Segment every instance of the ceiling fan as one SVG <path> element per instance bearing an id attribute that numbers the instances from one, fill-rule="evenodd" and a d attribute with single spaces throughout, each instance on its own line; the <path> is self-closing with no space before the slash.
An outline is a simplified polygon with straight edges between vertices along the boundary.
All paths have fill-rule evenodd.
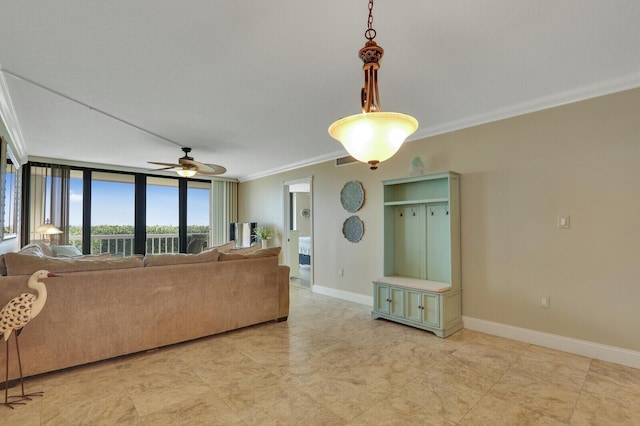
<path id="1" fill-rule="evenodd" d="M 178 159 L 178 164 L 158 162 L 148 162 L 151 164 L 166 166 L 155 170 L 168 170 L 175 169 L 176 173 L 183 177 L 191 177 L 196 174 L 211 175 L 218 175 L 226 172 L 226 168 L 220 165 L 206 164 L 196 161 L 189 154 L 192 148 L 186 147 L 182 147 L 182 151 L 186 154 Z"/>

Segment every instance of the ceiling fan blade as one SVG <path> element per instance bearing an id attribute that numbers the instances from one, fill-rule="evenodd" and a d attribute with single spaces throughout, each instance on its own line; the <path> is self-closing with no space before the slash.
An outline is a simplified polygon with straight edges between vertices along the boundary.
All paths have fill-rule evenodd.
<path id="1" fill-rule="evenodd" d="M 180 164 L 169 163 L 157 162 L 153 162 L 149 161 L 148 163 L 157 165 L 166 166 L 172 168 L 176 167 L 180 168 L 183 166 Z"/>
<path id="2" fill-rule="evenodd" d="M 178 164 L 173 163 L 153 162 L 148 162 L 148 163 L 165 167 L 157 170 L 166 170 L 175 168 L 189 170 L 195 170 L 197 174 L 208 175 L 217 175 L 225 173 L 227 171 L 225 167 L 218 165 L 201 163 L 188 156 L 188 153 L 192 150 L 189 148 L 182 148 L 185 155 L 178 159 Z"/>
<path id="3" fill-rule="evenodd" d="M 203 171 L 199 169 L 198 172 L 199 174 L 208 175 L 216 175 L 223 174 L 227 171 L 225 167 L 218 165 L 208 164 L 207 167 L 213 171 Z"/>
<path id="4" fill-rule="evenodd" d="M 165 167 L 156 169 L 153 170 L 158 171 L 167 170 L 176 169 L 176 167 L 170 166 L 169 167 Z"/>
<path id="5" fill-rule="evenodd" d="M 215 170 L 211 167 L 203 163 L 193 160 L 181 158 L 179 162 L 183 165 L 186 165 L 191 167 L 195 167 L 198 171 L 199 172 L 206 173 L 210 173 L 214 171 Z"/>

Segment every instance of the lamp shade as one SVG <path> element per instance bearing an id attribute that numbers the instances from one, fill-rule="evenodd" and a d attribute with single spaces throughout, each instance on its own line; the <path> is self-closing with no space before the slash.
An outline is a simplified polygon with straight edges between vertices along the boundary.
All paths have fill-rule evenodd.
<path id="1" fill-rule="evenodd" d="M 46 223 L 36 228 L 35 232 L 41 234 L 51 235 L 56 234 L 60 234 L 64 232 L 62 231 L 53 225 L 49 223 Z"/>
<path id="2" fill-rule="evenodd" d="M 348 153 L 358 160 L 374 165 L 391 157 L 396 153 L 407 138 L 417 130 L 418 124 L 417 120 L 409 115 L 393 112 L 364 112 L 339 119 L 328 128 L 329 134 L 343 144 Z"/>

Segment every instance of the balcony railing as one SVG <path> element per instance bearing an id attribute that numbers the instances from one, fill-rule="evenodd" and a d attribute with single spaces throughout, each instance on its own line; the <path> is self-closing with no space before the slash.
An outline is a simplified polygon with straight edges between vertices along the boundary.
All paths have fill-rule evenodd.
<path id="1" fill-rule="evenodd" d="M 115 235 L 91 235 L 91 249 L 90 253 L 94 255 L 106 253 L 117 254 L 124 256 L 130 256 L 133 254 L 134 240 L 134 234 L 119 234 Z M 146 239 L 146 254 L 179 253 L 179 239 L 178 234 L 147 234 Z M 205 234 L 192 234 L 187 236 L 190 241 L 196 239 L 203 243 L 197 245 L 199 249 L 193 250 L 198 253 L 202 248 L 208 246 L 208 236 Z M 82 236 L 78 235 L 69 235 L 69 244 L 73 245 L 78 248 L 82 248 Z"/>

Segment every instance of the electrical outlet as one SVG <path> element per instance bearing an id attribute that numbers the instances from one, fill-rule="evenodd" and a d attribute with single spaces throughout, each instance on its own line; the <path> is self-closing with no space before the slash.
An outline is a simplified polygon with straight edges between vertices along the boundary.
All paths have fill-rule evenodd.
<path id="1" fill-rule="evenodd" d="M 540 299 L 540 308 L 546 309 L 550 309 L 550 296 L 541 296 Z"/>
<path id="2" fill-rule="evenodd" d="M 344 268 L 339 268 L 338 271 L 338 275 L 339 277 L 343 277 L 344 275 Z"/>

